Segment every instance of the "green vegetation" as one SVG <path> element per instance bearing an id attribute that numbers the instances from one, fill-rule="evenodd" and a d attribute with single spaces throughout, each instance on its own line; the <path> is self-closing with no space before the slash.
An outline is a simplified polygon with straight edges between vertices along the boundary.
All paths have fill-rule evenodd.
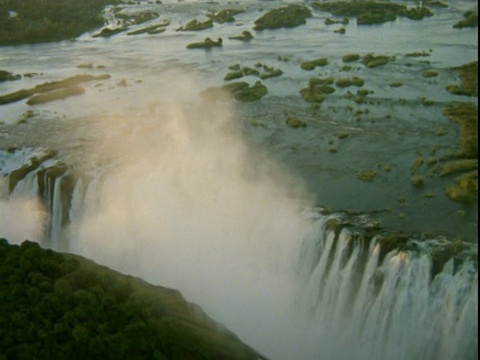
<path id="1" fill-rule="evenodd" d="M 210 87 L 204 90 L 200 94 L 201 98 L 206 101 L 226 101 L 231 100 L 236 92 L 240 91 L 249 87 L 249 84 L 246 82 L 232 82 L 222 86 L 214 87 Z"/>
<path id="2" fill-rule="evenodd" d="M 296 117 L 290 116 L 292 117 L 288 117 L 285 122 L 286 122 L 287 125 L 293 128 L 305 127 L 307 126 L 306 122 Z"/>
<path id="3" fill-rule="evenodd" d="M 104 20 L 101 14 L 104 7 L 109 4 L 114 4 L 121 3 L 117 0 L 45 0 L 41 1 L 35 0 L 1 0 L 0 5 L 0 45 L 32 44 L 36 43 L 58 41 L 75 38 L 87 32 L 104 25 Z M 9 16 L 10 11 L 15 12 L 16 16 Z"/>
<path id="4" fill-rule="evenodd" d="M 211 19 L 207 20 L 203 22 L 199 22 L 198 20 L 194 19 L 190 21 L 184 26 L 182 26 L 176 30 L 179 31 L 198 31 L 207 29 L 213 27 L 213 20 Z"/>
<path id="5" fill-rule="evenodd" d="M 309 71 L 313 70 L 317 67 L 320 66 L 322 67 L 327 65 L 328 63 L 328 59 L 324 58 L 319 58 L 314 60 L 302 62 L 301 64 L 301 68 L 305 70 L 309 70 Z"/>
<path id="6" fill-rule="evenodd" d="M 421 175 L 416 175 L 411 177 L 411 184 L 416 187 L 420 187 L 424 186 L 425 182 L 425 177 Z"/>
<path id="7" fill-rule="evenodd" d="M 422 74 L 423 77 L 427 78 L 431 78 L 436 77 L 438 76 L 438 72 L 433 70 L 425 70 Z"/>
<path id="8" fill-rule="evenodd" d="M 461 80 L 461 85 L 447 85 L 446 88 L 449 92 L 456 95 L 473 96 L 478 96 L 478 61 L 475 61 L 453 69 L 459 71 L 459 75 Z"/>
<path id="9" fill-rule="evenodd" d="M 187 49 L 199 49 L 197 48 L 205 49 L 209 49 L 215 47 L 222 47 L 222 39 L 218 37 L 217 41 L 212 40 L 212 39 L 208 37 L 202 42 L 191 43 L 186 46 Z"/>
<path id="10" fill-rule="evenodd" d="M 344 17 L 344 18 L 340 20 L 336 20 L 329 18 L 328 18 L 323 22 L 327 25 L 337 24 L 341 24 L 345 25 L 349 24 L 349 19 L 346 17 Z"/>
<path id="11" fill-rule="evenodd" d="M 478 14 L 471 10 L 467 11 L 463 14 L 464 18 L 454 25 L 453 28 L 478 27 Z"/>
<path id="12" fill-rule="evenodd" d="M 230 37 L 229 38 L 229 39 L 236 40 L 245 41 L 249 41 L 254 38 L 252 34 L 248 31 L 243 31 L 241 34 L 241 35 Z"/>
<path id="13" fill-rule="evenodd" d="M 368 170 L 366 171 L 357 171 L 356 174 L 357 178 L 363 181 L 370 182 L 372 182 L 375 178 L 377 174 L 377 172 L 373 170 Z"/>
<path id="14" fill-rule="evenodd" d="M 311 10 L 307 7 L 302 5 L 294 4 L 289 5 L 271 10 L 263 15 L 255 21 L 254 30 L 270 29 L 285 28 L 290 28 L 298 26 L 306 23 L 306 19 L 312 16 Z"/>
<path id="15" fill-rule="evenodd" d="M 0 97 L 0 105 L 6 104 L 22 100 L 30 97 L 35 94 L 42 93 L 47 93 L 62 90 L 66 91 L 56 93 L 59 98 L 70 93 L 73 95 L 77 95 L 80 90 L 75 88 L 78 84 L 85 82 L 92 81 L 109 79 L 110 75 L 106 74 L 97 76 L 89 75 L 78 75 L 58 81 L 44 83 L 28 89 L 22 89 L 18 91 L 1 96 Z M 55 100 L 56 95 L 52 95 L 51 98 Z"/>
<path id="16" fill-rule="evenodd" d="M 348 78 L 340 78 L 335 81 L 335 85 L 338 87 L 344 88 L 345 87 L 355 86 L 360 87 L 364 85 L 364 81 L 362 78 L 358 77 L 354 76 L 356 77 Z"/>
<path id="17" fill-rule="evenodd" d="M 350 62 L 356 61 L 360 59 L 360 55 L 358 54 L 347 54 L 343 56 L 342 57 L 342 61 L 347 63 Z"/>
<path id="18" fill-rule="evenodd" d="M 139 279 L 123 275 L 78 256 L 62 254 L 40 248 L 38 244 L 26 241 L 19 246 L 8 244 L 6 240 L 0 238 L 0 340 L 1 358 L 6 359 L 255 359 L 263 358 L 238 340 L 236 336 L 212 320 L 197 306 L 186 302 L 178 291 L 148 284 Z"/>
<path id="19" fill-rule="evenodd" d="M 333 16 L 344 16 L 357 17 L 357 25 L 364 25 L 381 24 L 387 22 L 396 20 L 397 16 L 400 16 L 408 18 L 412 20 L 420 20 L 426 17 L 432 16 L 433 14 L 427 7 L 413 8 L 409 9 L 406 5 L 390 2 L 368 1 L 346 1 L 324 2 L 312 2 L 311 5 L 314 9 L 330 12 Z"/>
<path id="20" fill-rule="evenodd" d="M 243 87 L 236 91 L 234 95 L 235 99 L 241 102 L 252 102 L 258 100 L 268 93 L 268 88 L 259 81 L 258 80 L 255 84 L 249 87 Z"/>
<path id="21" fill-rule="evenodd" d="M 245 12 L 244 10 L 240 9 L 223 9 L 218 12 L 213 12 L 207 15 L 209 18 L 215 22 L 222 24 L 228 22 L 234 22 L 235 20 L 234 16 L 241 13 Z"/>
<path id="22" fill-rule="evenodd" d="M 79 86 L 70 86 L 68 87 L 48 92 L 44 94 L 33 95 L 32 97 L 28 99 L 26 103 L 29 105 L 33 105 L 42 104 L 50 102 L 67 98 L 72 96 L 81 95 L 85 93 L 85 89 Z"/>
<path id="23" fill-rule="evenodd" d="M 370 53 L 370 54 L 365 55 L 362 61 L 368 68 L 372 68 L 380 66 L 385 64 L 393 60 L 393 58 L 385 55 L 378 55 L 376 56 Z"/>
<path id="24" fill-rule="evenodd" d="M 478 109 L 474 104 L 462 102 L 454 102 L 447 105 L 444 109 L 444 113 L 450 120 L 459 124 L 460 126 L 460 150 L 461 156 L 468 158 L 478 158 Z"/>
<path id="25" fill-rule="evenodd" d="M 238 64 L 229 67 L 230 70 L 234 70 L 225 75 L 224 80 L 227 81 L 238 79 L 244 76 L 250 76 L 250 75 L 258 77 L 263 80 L 266 79 L 279 76 L 283 74 L 282 70 L 277 68 L 271 67 L 264 64 L 259 63 L 255 64 L 256 69 L 249 67 L 242 67 Z"/>
<path id="26" fill-rule="evenodd" d="M 460 176 L 455 179 L 455 183 L 447 186 L 446 188 L 446 192 L 449 198 L 454 201 L 466 203 L 471 203 L 475 201 L 478 197 L 478 169 L 464 174 Z"/>
<path id="27" fill-rule="evenodd" d="M 315 104 L 319 104 L 325 100 L 325 95 L 331 94 L 331 93 L 335 92 L 335 88 L 332 86 L 336 80 L 332 77 L 326 78 L 312 78 L 309 80 L 309 84 L 307 88 L 301 88 L 300 93 L 306 101 L 311 102 Z"/>
<path id="28" fill-rule="evenodd" d="M 152 35 L 161 33 L 165 31 L 167 26 L 170 24 L 167 20 L 166 22 L 149 26 L 136 30 L 128 32 L 127 35 L 131 35 L 148 34 Z"/>
<path id="29" fill-rule="evenodd" d="M 8 81 L 12 81 L 17 80 L 21 78 L 21 75 L 19 74 L 14 74 L 10 72 L 4 70 L 0 70 L 0 82 Z"/>

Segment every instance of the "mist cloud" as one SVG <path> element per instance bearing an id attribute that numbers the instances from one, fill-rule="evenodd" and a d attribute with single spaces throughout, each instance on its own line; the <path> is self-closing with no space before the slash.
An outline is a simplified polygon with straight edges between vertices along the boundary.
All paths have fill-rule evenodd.
<path id="1" fill-rule="evenodd" d="M 211 316 L 224 323 L 255 348 L 266 349 L 276 358 L 290 358 L 299 352 L 295 345 L 296 328 L 293 315 L 286 312 L 293 308 L 295 288 L 294 273 L 305 223 L 299 214 L 305 198 L 301 183 L 268 158 L 252 150 L 235 124 L 234 114 L 227 103 L 201 103 L 198 96 L 201 89 L 190 78 L 175 76 L 176 90 L 146 108 L 99 119 L 95 132 L 102 134 L 101 145 L 92 151 L 92 156 L 107 158 L 111 168 L 91 183 L 86 195 L 84 213 L 71 226 L 71 249 L 108 266 L 143 278 L 151 282 L 180 289 L 189 301 L 198 302 Z"/>

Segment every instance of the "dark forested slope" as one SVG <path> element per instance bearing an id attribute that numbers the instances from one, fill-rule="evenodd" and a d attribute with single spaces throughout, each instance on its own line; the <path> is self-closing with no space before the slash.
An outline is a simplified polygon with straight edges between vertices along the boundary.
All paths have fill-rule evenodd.
<path id="1" fill-rule="evenodd" d="M 38 244 L 26 241 L 19 245 L 10 245 L 5 239 L 0 239 L 0 359 L 116 359 L 258 359 L 262 358 L 221 325 L 208 318 L 198 306 L 186 302 L 178 291 L 148 284 L 139 279 L 123 275 L 78 256 L 57 253 L 51 250 L 42 249 Z"/>

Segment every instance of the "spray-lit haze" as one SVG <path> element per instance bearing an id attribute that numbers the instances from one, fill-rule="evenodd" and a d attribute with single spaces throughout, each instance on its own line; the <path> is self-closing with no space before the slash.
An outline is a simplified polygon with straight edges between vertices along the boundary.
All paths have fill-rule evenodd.
<path id="1" fill-rule="evenodd" d="M 124 114 L 98 120 L 95 131 L 102 134 L 101 146 L 91 150 L 94 157 L 108 158 L 111 166 L 106 175 L 90 185 L 79 222 L 71 225 L 71 250 L 122 271 L 140 276 L 149 281 L 180 289 L 188 299 L 198 302 L 208 313 L 249 337 L 246 341 L 253 346 L 267 347 L 275 358 L 291 358 L 301 350 L 294 346 L 295 325 L 286 309 L 293 309 L 294 275 L 305 222 L 300 216 L 301 184 L 266 158 L 248 148 L 239 131 L 234 125 L 232 112 L 224 103 L 187 105 L 201 91 L 192 80 L 175 78 L 176 87 L 170 94 L 144 112 Z"/>

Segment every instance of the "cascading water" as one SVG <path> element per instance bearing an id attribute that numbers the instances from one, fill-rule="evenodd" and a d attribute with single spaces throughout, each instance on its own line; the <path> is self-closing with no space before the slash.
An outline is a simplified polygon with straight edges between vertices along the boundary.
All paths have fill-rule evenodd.
<path id="1" fill-rule="evenodd" d="M 28 168 L 32 158 L 38 157 L 34 149 L 2 153 L 2 217 L 13 212 L 16 200 L 41 201 L 43 212 L 37 206 L 30 220 L 35 223 L 24 236 L 44 233 L 33 239 L 55 249 L 73 251 L 124 272 L 140 276 L 148 281 L 180 289 L 187 298 L 200 304 L 207 312 L 239 335 L 241 339 L 273 359 L 386 359 L 476 359 L 478 346 L 477 337 L 478 274 L 473 262 L 463 255 L 439 264 L 434 252 L 452 243 L 445 239 L 407 239 L 400 248 L 389 249 L 382 237 L 348 226 L 339 214 L 323 215 L 316 211 L 299 211 L 300 207 L 274 179 L 286 174 L 267 163 L 252 161 L 246 146 L 231 129 L 226 130 L 217 120 L 225 115 L 220 112 L 209 119 L 209 128 L 216 129 L 214 133 L 176 111 L 162 109 L 162 124 L 145 119 L 141 127 L 149 132 L 134 134 L 130 142 L 123 136 L 121 145 L 124 156 L 113 166 L 103 169 L 97 175 L 73 180 L 71 173 L 51 157 L 30 168 L 9 192 L 8 186 L 15 169 Z M 0 222 L 0 236 L 10 236 L 5 230 L 12 225 Z M 476 248 L 471 244 L 470 253 L 476 255 Z"/>

